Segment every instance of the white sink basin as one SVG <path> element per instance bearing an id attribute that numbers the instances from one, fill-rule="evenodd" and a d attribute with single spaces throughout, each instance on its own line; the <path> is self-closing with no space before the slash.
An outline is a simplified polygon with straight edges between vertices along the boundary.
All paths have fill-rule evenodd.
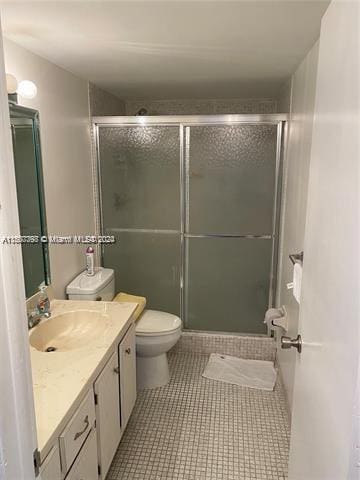
<path id="1" fill-rule="evenodd" d="M 37 326 L 30 335 L 30 344 L 39 351 L 46 352 L 58 351 L 62 352 L 75 349 L 83 348 L 101 337 L 107 327 L 109 316 L 90 310 L 78 310 L 61 314 L 51 318 Z"/>

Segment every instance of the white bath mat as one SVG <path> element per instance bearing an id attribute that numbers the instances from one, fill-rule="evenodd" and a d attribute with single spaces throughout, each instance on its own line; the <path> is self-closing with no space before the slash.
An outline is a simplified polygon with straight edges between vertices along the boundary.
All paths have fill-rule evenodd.
<path id="1" fill-rule="evenodd" d="M 211 379 L 241 386 L 252 388 L 273 391 L 276 379 L 276 371 L 272 362 L 259 360 L 247 360 L 231 356 L 218 354 L 211 354 L 202 376 Z"/>

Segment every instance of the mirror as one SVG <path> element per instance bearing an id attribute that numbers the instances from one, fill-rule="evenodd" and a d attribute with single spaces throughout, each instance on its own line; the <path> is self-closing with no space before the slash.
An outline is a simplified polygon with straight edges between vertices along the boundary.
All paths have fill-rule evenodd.
<path id="1" fill-rule="evenodd" d="M 14 157 L 20 228 L 20 234 L 28 240 L 32 237 L 33 243 L 30 241 L 22 242 L 22 251 L 26 296 L 28 298 L 36 293 L 42 284 L 50 285 L 50 275 L 48 246 L 47 242 L 41 242 L 41 237 L 47 235 L 45 204 L 39 130 L 39 116 L 37 111 L 11 103 L 9 104 Z"/>

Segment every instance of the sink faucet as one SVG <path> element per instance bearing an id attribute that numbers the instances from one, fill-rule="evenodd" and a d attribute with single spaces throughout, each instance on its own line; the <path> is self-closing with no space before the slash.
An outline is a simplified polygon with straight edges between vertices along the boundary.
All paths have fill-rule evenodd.
<path id="1" fill-rule="evenodd" d="M 46 293 L 42 291 L 41 296 L 35 307 L 32 311 L 28 312 L 28 328 L 30 329 L 38 325 L 43 318 L 48 318 L 51 316 L 50 307 L 50 302 L 49 298 Z"/>

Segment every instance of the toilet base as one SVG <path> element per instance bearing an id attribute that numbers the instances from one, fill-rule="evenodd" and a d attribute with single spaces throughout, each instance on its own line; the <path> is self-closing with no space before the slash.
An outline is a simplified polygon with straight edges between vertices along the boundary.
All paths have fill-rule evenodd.
<path id="1" fill-rule="evenodd" d="M 137 377 L 137 389 L 139 390 L 157 388 L 165 385 L 169 382 L 170 378 L 167 356 L 166 353 L 160 355 L 152 357 L 142 357 L 138 356 L 136 357 Z"/>

